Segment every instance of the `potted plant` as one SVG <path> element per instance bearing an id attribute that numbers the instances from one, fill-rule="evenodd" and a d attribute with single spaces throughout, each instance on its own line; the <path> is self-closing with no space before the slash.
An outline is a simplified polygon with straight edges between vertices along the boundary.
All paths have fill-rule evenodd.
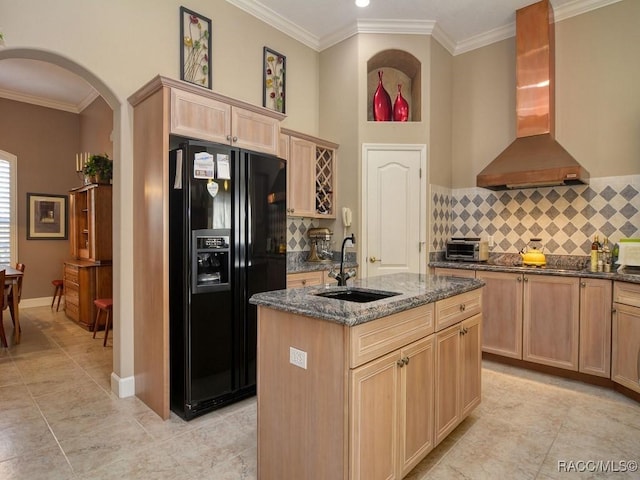
<path id="1" fill-rule="evenodd" d="M 83 167 L 83 172 L 85 176 L 85 181 L 88 183 L 92 183 L 107 184 L 111 182 L 113 169 L 112 161 L 105 152 L 104 154 L 91 155 Z"/>

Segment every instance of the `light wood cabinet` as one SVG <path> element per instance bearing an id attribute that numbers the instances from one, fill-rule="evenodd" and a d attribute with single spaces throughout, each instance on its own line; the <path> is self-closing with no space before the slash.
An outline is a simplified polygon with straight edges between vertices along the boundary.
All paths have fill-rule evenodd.
<path id="1" fill-rule="evenodd" d="M 430 335 L 401 349 L 374 360 L 351 371 L 351 405 L 350 412 L 351 478 L 368 479 L 403 478 L 433 447 L 433 412 L 434 336 Z"/>
<path id="2" fill-rule="evenodd" d="M 282 129 L 280 139 L 280 154 L 282 158 L 287 155 L 288 164 L 287 173 L 288 181 L 287 204 L 287 212 L 290 216 L 314 218 L 336 218 L 336 160 L 337 144 L 320 139 L 298 132 Z M 286 144 L 288 137 L 288 147 Z"/>
<path id="3" fill-rule="evenodd" d="M 279 138 L 279 120 L 240 106 L 229 103 L 228 99 L 217 99 L 177 88 L 171 88 L 171 107 L 170 122 L 172 134 L 229 145 L 254 151 L 277 155 Z"/>
<path id="4" fill-rule="evenodd" d="M 616 382 L 640 394 L 640 285 L 615 281 L 614 286 L 614 292 L 612 336 L 612 356 L 611 379 Z"/>
<path id="5" fill-rule="evenodd" d="M 579 372 L 609 378 L 611 373 L 611 364 L 612 292 L 612 284 L 611 280 L 580 278 L 580 330 L 579 353 Z"/>
<path id="6" fill-rule="evenodd" d="M 566 369 L 578 371 L 579 321 L 579 278 L 545 275 L 525 275 L 523 279 L 524 289 L 523 312 L 523 360 L 529 361 Z"/>
<path id="7" fill-rule="evenodd" d="M 489 353 L 518 359 L 522 359 L 522 339 L 523 275 L 519 273 L 477 271 L 476 277 L 485 281 L 486 285 L 483 291 L 483 305 L 482 350 Z"/>
<path id="8" fill-rule="evenodd" d="M 112 298 L 112 283 L 113 277 L 111 264 L 98 264 L 94 262 L 79 260 L 69 260 L 64 263 L 63 273 L 65 304 L 65 312 L 67 316 L 88 330 L 92 329 L 96 315 L 96 308 L 93 301 L 97 298 Z"/>
<path id="9" fill-rule="evenodd" d="M 69 222 L 70 253 L 73 258 L 90 260 L 95 262 L 108 261 L 112 260 L 112 185 L 89 184 L 69 191 L 69 209 L 70 213 Z"/>
<path id="10" fill-rule="evenodd" d="M 436 333 L 435 340 L 435 366 L 436 372 L 435 383 L 435 445 L 439 444 L 481 401 L 481 326 L 482 314 L 479 313 L 459 323 Z"/>

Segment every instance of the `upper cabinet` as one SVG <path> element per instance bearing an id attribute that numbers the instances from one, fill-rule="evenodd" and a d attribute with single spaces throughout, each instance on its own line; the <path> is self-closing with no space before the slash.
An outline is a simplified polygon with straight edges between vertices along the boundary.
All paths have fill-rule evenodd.
<path id="1" fill-rule="evenodd" d="M 171 113 L 170 117 L 171 133 L 196 139 L 225 144 L 254 151 L 276 155 L 278 151 L 279 131 L 279 123 L 280 119 L 265 115 L 251 109 L 231 104 L 227 101 L 183 90 L 171 88 Z"/>
<path id="2" fill-rule="evenodd" d="M 280 140 L 280 157 L 288 160 L 287 177 L 287 212 L 289 216 L 314 218 L 336 218 L 336 160 L 338 144 L 286 129 L 281 129 Z"/>
<path id="3" fill-rule="evenodd" d="M 112 185 L 91 184 L 69 191 L 70 209 L 69 231 L 70 235 L 70 254 L 77 259 L 83 259 L 98 262 L 112 260 Z"/>

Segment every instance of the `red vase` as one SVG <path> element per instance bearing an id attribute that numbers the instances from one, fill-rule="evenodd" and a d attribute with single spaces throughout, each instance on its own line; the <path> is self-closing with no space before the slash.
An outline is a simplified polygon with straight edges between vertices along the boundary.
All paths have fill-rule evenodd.
<path id="1" fill-rule="evenodd" d="M 401 84 L 398 84 L 398 91 L 396 99 L 394 103 L 393 112 L 393 117 L 394 121 L 399 121 L 404 122 L 408 121 L 409 107 L 407 101 L 403 97 L 401 93 Z"/>
<path id="2" fill-rule="evenodd" d="M 391 100 L 389 95 L 383 86 L 382 79 L 383 72 L 378 70 L 379 83 L 373 97 L 373 116 L 375 121 L 391 121 L 392 109 Z"/>

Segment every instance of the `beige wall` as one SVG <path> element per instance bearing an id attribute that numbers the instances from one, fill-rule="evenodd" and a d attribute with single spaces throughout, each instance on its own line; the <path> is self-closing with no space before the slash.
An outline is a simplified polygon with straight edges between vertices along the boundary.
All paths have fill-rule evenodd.
<path id="1" fill-rule="evenodd" d="M 594 177 L 640 174 L 640 61 L 640 1 L 625 0 L 606 7 L 556 23 L 556 138 Z M 453 108 L 453 142 L 452 187 L 459 188 L 475 186 L 476 175 L 515 138 L 515 40 L 513 38 L 454 57 Z"/>
<path id="2" fill-rule="evenodd" d="M 113 128 L 113 111 L 104 100 L 102 97 L 98 97 L 80 113 L 80 146 L 79 151 L 93 153 L 97 154 L 104 153 L 108 154 L 110 158 L 113 158 L 113 143 L 111 139 Z"/>
<path id="3" fill-rule="evenodd" d="M 447 186 L 451 185 L 452 173 L 451 161 L 452 151 L 452 106 L 453 56 L 436 41 L 431 41 L 431 62 L 429 73 L 431 78 L 430 93 L 427 97 L 429 112 L 430 142 L 428 148 L 429 174 L 429 182 L 436 185 Z"/>
<path id="4" fill-rule="evenodd" d="M 17 156 L 17 224 L 18 254 L 17 261 L 26 264 L 22 298 L 29 298 L 50 296 L 54 293 L 50 280 L 62 278 L 62 263 L 69 255 L 69 245 L 67 240 L 27 240 L 27 193 L 66 195 L 71 186 L 80 185 L 74 170 L 75 155 L 79 149 L 79 115 L 0 98 L 0 149 Z"/>

